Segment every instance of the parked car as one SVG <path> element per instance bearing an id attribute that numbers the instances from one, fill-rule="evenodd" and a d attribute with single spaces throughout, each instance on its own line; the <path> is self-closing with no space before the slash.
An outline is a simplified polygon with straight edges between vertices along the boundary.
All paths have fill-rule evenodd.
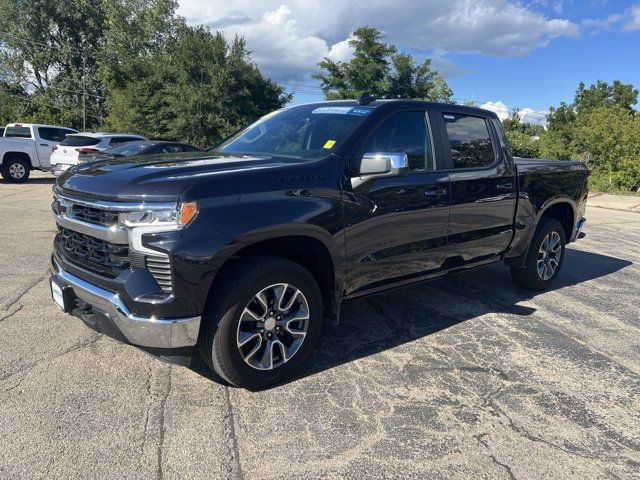
<path id="1" fill-rule="evenodd" d="M 99 160 L 105 160 L 109 158 L 138 156 L 160 154 L 168 154 L 190 152 L 198 152 L 201 150 L 194 146 L 177 142 L 146 140 L 131 142 L 111 148 L 99 153 L 82 155 L 81 154 L 80 163 Z"/>
<path id="2" fill-rule="evenodd" d="M 46 171 L 50 170 L 50 159 L 53 147 L 65 139 L 65 135 L 75 133 L 76 130 L 59 126 L 11 123 L 5 127 L 0 143 L 0 173 L 5 181 L 13 183 L 21 183 L 27 181 L 31 170 L 36 169 Z"/>
<path id="3" fill-rule="evenodd" d="M 133 141 L 146 140 L 144 136 L 131 134 L 103 133 L 99 133 L 83 132 L 69 135 L 53 148 L 53 153 L 51 156 L 51 163 L 52 173 L 56 176 L 58 176 L 72 166 L 74 166 L 84 161 L 83 155 L 90 155 L 102 152 L 117 146 L 125 144 Z"/>
<path id="4" fill-rule="evenodd" d="M 76 315 L 92 328 L 163 355 L 176 356 L 197 352 L 208 366 L 233 385 L 258 389 L 283 380 L 295 373 L 312 352 L 324 319 L 338 323 L 341 303 L 349 299 L 501 261 L 507 262 L 516 283 L 532 290 L 547 289 L 560 273 L 567 243 L 582 237 L 589 171 L 584 163 L 512 158 L 502 124 L 494 113 L 478 108 L 400 100 L 375 102 L 364 98 L 360 101 L 327 102 L 285 108 L 260 120 L 200 156 L 156 157 L 152 163 L 120 158 L 80 166 L 57 178 L 53 206 L 58 227 L 53 249 L 51 285 L 55 302 L 66 312 Z"/>

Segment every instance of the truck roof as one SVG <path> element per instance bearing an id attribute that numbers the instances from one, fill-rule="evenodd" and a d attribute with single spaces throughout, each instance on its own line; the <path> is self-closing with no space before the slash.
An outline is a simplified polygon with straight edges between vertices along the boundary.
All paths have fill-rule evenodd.
<path id="1" fill-rule="evenodd" d="M 39 124 L 15 122 L 16 123 L 11 123 L 7 124 L 5 128 L 8 127 L 33 127 L 58 128 L 62 128 L 71 130 L 75 130 L 73 128 L 57 125 Z"/>
<path id="2" fill-rule="evenodd" d="M 366 104 L 359 103 L 358 100 L 333 100 L 318 102 L 310 102 L 302 105 L 311 106 L 317 105 L 318 107 L 327 106 L 360 106 L 372 108 L 376 108 L 385 105 L 391 104 L 400 106 L 404 105 L 425 108 L 431 108 L 440 109 L 445 108 L 451 112 L 470 113 L 475 113 L 483 115 L 489 115 L 498 118 L 497 114 L 493 111 L 476 107 L 438 102 L 429 102 L 420 100 L 402 99 L 378 99 Z M 296 105 L 284 108 L 294 108 L 301 105 Z"/>

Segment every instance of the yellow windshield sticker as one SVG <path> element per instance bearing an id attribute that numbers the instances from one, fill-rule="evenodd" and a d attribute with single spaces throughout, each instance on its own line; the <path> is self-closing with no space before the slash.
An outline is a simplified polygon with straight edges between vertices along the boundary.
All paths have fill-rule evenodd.
<path id="1" fill-rule="evenodd" d="M 329 140 L 324 144 L 323 148 L 326 149 L 330 149 L 335 145 L 336 141 L 334 140 Z"/>

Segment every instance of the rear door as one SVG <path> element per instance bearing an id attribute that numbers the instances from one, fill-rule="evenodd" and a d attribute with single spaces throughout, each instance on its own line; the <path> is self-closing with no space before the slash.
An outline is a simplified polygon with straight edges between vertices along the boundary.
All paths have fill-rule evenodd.
<path id="1" fill-rule="evenodd" d="M 35 135 L 36 148 L 39 164 L 41 168 L 48 168 L 50 164 L 50 159 L 52 152 L 52 148 L 63 140 L 64 136 L 60 137 L 59 129 L 52 127 L 34 127 Z"/>
<path id="2" fill-rule="evenodd" d="M 63 142 L 66 138 L 66 133 L 72 133 L 75 131 L 54 127 L 37 127 L 38 138 L 36 139 L 36 143 L 38 158 L 40 163 L 40 167 L 45 169 L 50 167 L 50 158 L 53 151 L 53 147 Z"/>
<path id="3" fill-rule="evenodd" d="M 492 259 L 506 250 L 512 238 L 517 186 L 515 179 L 515 167 L 505 156 L 490 118 L 477 114 L 471 114 L 443 110 L 437 116 L 436 121 L 441 132 L 445 164 L 451 181 L 451 205 L 448 232 L 447 265 L 450 267 Z"/>
<path id="4" fill-rule="evenodd" d="M 449 174 L 436 171 L 437 160 L 434 154 L 434 143 L 427 112 L 419 108 L 405 111 L 397 111 L 385 117 L 372 130 L 355 154 L 356 159 L 366 153 L 405 152 L 409 159 L 410 172 L 407 176 L 372 180 L 352 191 L 345 191 L 343 203 L 346 223 L 347 288 L 349 295 L 395 283 L 413 279 L 440 268 L 445 260 L 446 236 L 449 211 Z"/>

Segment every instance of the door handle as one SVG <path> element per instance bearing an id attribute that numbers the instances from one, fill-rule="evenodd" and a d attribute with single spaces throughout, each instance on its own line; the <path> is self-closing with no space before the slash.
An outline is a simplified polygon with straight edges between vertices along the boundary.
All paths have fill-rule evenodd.
<path id="1" fill-rule="evenodd" d="M 47 147 L 50 145 L 41 143 L 40 146 L 44 146 Z"/>
<path id="2" fill-rule="evenodd" d="M 509 190 L 513 189 L 513 183 L 511 182 L 503 182 L 497 184 L 496 187 L 499 190 Z"/>
<path id="3" fill-rule="evenodd" d="M 424 195 L 427 196 L 432 196 L 443 195 L 448 193 L 448 190 L 445 188 L 441 188 L 433 187 L 435 188 L 431 188 L 424 191 Z"/>

